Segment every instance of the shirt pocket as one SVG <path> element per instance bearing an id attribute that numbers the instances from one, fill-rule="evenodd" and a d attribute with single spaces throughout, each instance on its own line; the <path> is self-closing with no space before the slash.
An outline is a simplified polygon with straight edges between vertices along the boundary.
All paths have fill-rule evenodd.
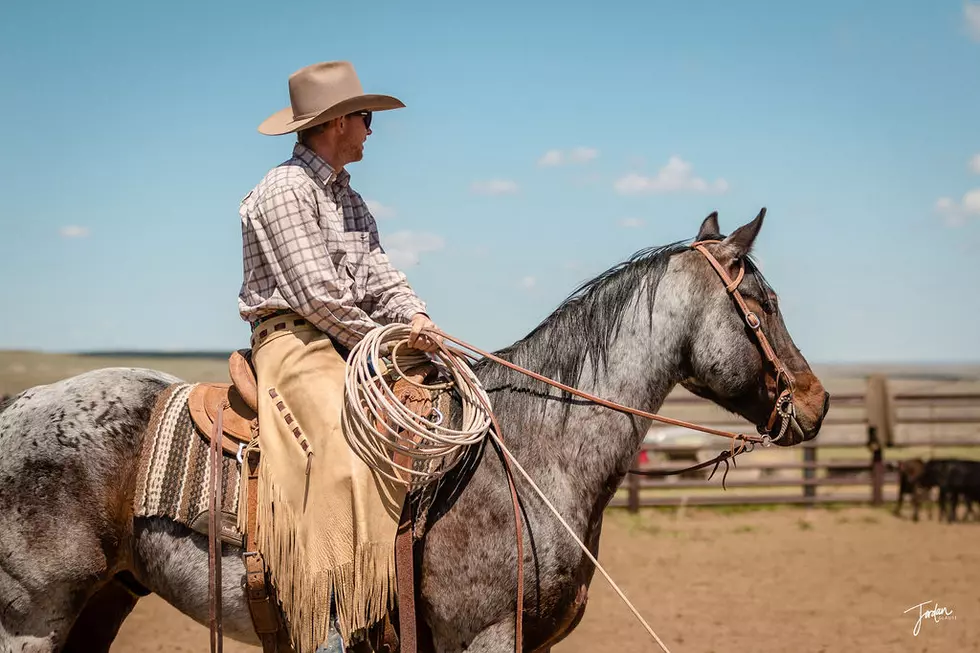
<path id="1" fill-rule="evenodd" d="M 345 263 L 348 275 L 355 283 L 360 295 L 366 286 L 368 275 L 370 248 L 370 237 L 367 231 L 350 231 L 344 233 L 344 247 L 346 251 L 346 259 Z"/>

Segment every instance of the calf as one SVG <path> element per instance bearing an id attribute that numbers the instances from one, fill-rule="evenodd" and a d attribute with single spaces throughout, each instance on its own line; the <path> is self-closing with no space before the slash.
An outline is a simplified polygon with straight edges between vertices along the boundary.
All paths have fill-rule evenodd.
<path id="1" fill-rule="evenodd" d="M 960 496 L 967 497 L 967 511 L 969 515 L 971 501 L 980 500 L 976 493 L 976 482 L 980 462 L 957 459 L 933 459 L 926 462 L 917 458 L 898 462 L 900 484 L 898 501 L 894 513 L 899 515 L 905 494 L 911 495 L 913 504 L 913 521 L 918 521 L 919 509 L 923 497 L 928 497 L 932 488 L 938 487 L 939 491 L 938 501 L 940 519 L 945 518 L 949 521 L 955 521 L 957 504 Z"/>
<path id="2" fill-rule="evenodd" d="M 915 481 L 921 474 L 924 463 L 920 458 L 899 461 L 896 466 L 899 476 L 899 486 L 897 502 L 894 509 L 894 514 L 896 517 L 900 516 L 904 498 L 907 494 L 912 497 L 915 508 L 914 519 L 918 521 L 918 513 L 914 495 L 916 490 Z"/>
<path id="3" fill-rule="evenodd" d="M 980 461 L 960 460 L 947 465 L 945 469 L 945 476 L 940 486 L 941 490 L 945 489 L 949 502 L 947 520 L 951 522 L 956 521 L 956 511 L 958 502 L 961 497 L 966 501 L 966 516 L 968 517 L 972 511 L 972 503 L 980 500 Z"/>

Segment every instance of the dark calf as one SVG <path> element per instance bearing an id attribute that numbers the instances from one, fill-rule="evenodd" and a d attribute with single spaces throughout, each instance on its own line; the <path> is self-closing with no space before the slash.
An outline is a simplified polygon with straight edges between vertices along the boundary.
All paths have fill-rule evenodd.
<path id="1" fill-rule="evenodd" d="M 924 462 L 920 459 L 914 459 L 899 461 L 895 466 L 899 474 L 899 488 L 897 502 L 894 509 L 894 516 L 900 516 L 903 503 L 905 496 L 908 495 L 913 498 L 914 504 L 914 494 L 916 490 L 914 479 L 920 476 Z M 917 508 L 913 519 L 918 520 Z"/>
<path id="2" fill-rule="evenodd" d="M 972 512 L 972 503 L 980 500 L 980 461 L 961 460 L 953 461 L 945 467 L 945 475 L 940 486 L 940 492 L 944 490 L 949 502 L 947 516 L 947 520 L 951 522 L 956 521 L 956 513 L 958 501 L 962 497 L 966 503 L 966 517 Z"/>
<path id="3" fill-rule="evenodd" d="M 971 504 L 975 501 L 980 501 L 980 461 L 945 458 L 934 459 L 924 463 L 919 457 L 898 463 L 899 481 L 898 502 L 894 508 L 897 516 L 902 508 L 902 499 L 907 494 L 912 495 L 912 521 L 919 521 L 919 507 L 923 498 L 928 496 L 932 488 L 939 487 L 939 518 L 952 522 L 956 520 L 956 510 L 960 497 L 966 498 L 967 516 L 971 513 Z"/>
<path id="4" fill-rule="evenodd" d="M 913 508 L 913 521 L 919 521 L 919 510 L 923 497 L 928 498 L 931 488 L 936 485 L 936 466 L 943 461 L 930 461 L 926 463 L 922 459 L 917 458 L 898 462 L 897 466 L 899 474 L 899 496 L 894 512 L 896 516 L 900 515 L 903 501 L 905 495 L 911 495 Z"/>
<path id="5" fill-rule="evenodd" d="M 921 459 L 912 459 L 898 463 L 900 479 L 899 498 L 895 510 L 896 516 L 900 512 L 904 494 L 911 494 L 913 502 L 913 521 L 918 521 L 918 513 L 922 498 L 928 496 L 932 488 L 937 487 L 939 491 L 938 501 L 940 519 L 945 518 L 949 521 L 955 521 L 958 501 L 961 496 L 967 499 L 967 513 L 970 514 L 970 504 L 974 501 L 980 501 L 980 462 L 960 459 L 934 459 L 924 463 Z"/>

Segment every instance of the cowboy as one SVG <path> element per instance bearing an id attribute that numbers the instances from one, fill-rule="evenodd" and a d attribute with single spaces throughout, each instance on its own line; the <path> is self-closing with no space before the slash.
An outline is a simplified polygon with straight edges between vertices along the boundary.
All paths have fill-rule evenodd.
<path id="1" fill-rule="evenodd" d="M 404 493 L 379 479 L 349 448 L 340 429 L 347 352 L 372 329 L 390 323 L 411 324 L 410 347 L 435 352 L 439 338 L 422 331 L 435 328 L 422 302 L 382 249 L 375 220 L 361 196 L 351 188 L 346 165 L 361 160 L 374 113 L 406 106 L 389 95 L 365 94 L 351 63 L 338 61 L 310 65 L 289 76 L 290 106 L 262 121 L 258 132 L 268 135 L 297 134 L 291 158 L 272 169 L 240 203 L 245 278 L 239 296 L 240 316 L 252 326 L 252 353 L 259 390 L 259 469 L 256 541 L 289 628 L 296 653 L 306 653 L 335 638 L 334 627 L 347 642 L 381 620 L 393 604 L 395 537 Z"/>

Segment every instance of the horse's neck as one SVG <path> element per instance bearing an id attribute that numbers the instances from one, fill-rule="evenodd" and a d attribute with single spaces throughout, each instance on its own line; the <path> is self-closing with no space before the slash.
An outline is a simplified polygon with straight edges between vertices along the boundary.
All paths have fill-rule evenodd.
<path id="1" fill-rule="evenodd" d="M 580 513 L 577 520 L 588 519 L 594 507 L 607 502 L 630 466 L 650 424 L 650 420 L 631 416 L 576 398 L 561 398 L 562 391 L 509 374 L 493 384 L 503 390 L 490 398 L 500 406 L 495 408 L 514 452 L 532 475 L 544 479 L 541 483 L 551 485 L 552 499 L 567 510 Z M 578 389 L 623 405 L 651 412 L 657 411 L 668 394 L 681 378 L 683 346 L 689 328 L 687 312 L 679 301 L 661 292 L 654 307 L 640 300 L 607 351 L 607 361 L 595 374 L 589 360 L 582 367 L 582 375 L 573 385 Z M 570 342 L 559 352 L 567 356 L 582 356 L 576 343 Z M 533 369 L 534 361 L 525 359 L 520 362 Z"/>

